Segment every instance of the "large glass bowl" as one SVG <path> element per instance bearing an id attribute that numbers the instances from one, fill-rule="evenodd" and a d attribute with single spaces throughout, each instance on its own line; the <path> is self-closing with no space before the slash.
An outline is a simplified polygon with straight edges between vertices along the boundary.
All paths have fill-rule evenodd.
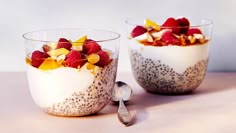
<path id="1" fill-rule="evenodd" d="M 99 111 L 108 104 L 111 98 L 113 88 L 115 81 L 117 70 L 117 65 L 119 50 L 119 42 L 120 34 L 113 32 L 104 30 L 86 29 L 54 29 L 52 30 L 42 30 L 30 32 L 23 35 L 25 42 L 26 59 L 27 69 L 27 74 L 29 87 L 32 97 L 36 104 L 46 112 L 50 114 L 62 116 L 81 116 L 93 114 Z M 48 44 L 49 46 L 53 45 L 57 45 L 59 38 L 63 38 L 70 39 L 71 43 L 76 43 L 79 45 L 80 42 L 75 42 L 76 39 L 86 35 L 88 38 L 93 40 L 100 45 L 102 49 L 108 52 L 111 59 L 110 63 L 104 67 L 100 67 L 93 65 L 85 64 L 79 68 L 75 68 L 64 66 L 53 69 L 43 70 L 32 66 L 31 61 L 32 52 L 37 51 L 43 51 L 42 49 L 43 45 Z M 53 57 L 58 62 L 59 55 Z M 77 46 L 83 49 L 83 44 L 81 47 Z M 63 58 L 63 56 L 60 55 L 60 58 Z"/>

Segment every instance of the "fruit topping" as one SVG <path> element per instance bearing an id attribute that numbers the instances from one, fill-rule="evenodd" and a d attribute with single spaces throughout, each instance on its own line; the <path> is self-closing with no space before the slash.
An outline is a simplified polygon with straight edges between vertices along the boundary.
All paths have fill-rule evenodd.
<path id="1" fill-rule="evenodd" d="M 41 65 L 44 60 L 49 57 L 48 54 L 45 53 L 37 50 L 33 52 L 31 58 L 31 62 L 32 66 L 36 67 L 37 68 Z"/>
<path id="2" fill-rule="evenodd" d="M 83 46 L 83 52 L 88 55 L 94 53 L 95 53 L 101 50 L 101 48 L 99 44 L 95 41 L 91 40 L 87 40 Z"/>
<path id="3" fill-rule="evenodd" d="M 197 27 L 191 28 L 190 22 L 187 18 L 183 17 L 175 19 L 176 18 L 170 17 L 160 26 L 156 23 L 150 19 L 146 19 L 143 26 L 139 25 L 134 28 L 131 32 L 131 39 L 134 39 L 140 43 L 145 45 L 160 46 L 167 46 L 171 45 L 186 46 L 206 43 L 208 40 L 203 33 L 200 28 L 201 27 Z"/>
<path id="4" fill-rule="evenodd" d="M 178 24 L 179 27 L 180 25 L 180 29 L 179 33 L 182 34 L 186 34 L 189 28 L 190 24 L 189 20 L 187 18 L 183 17 L 181 18 L 179 18 L 176 20 Z"/>
<path id="5" fill-rule="evenodd" d="M 77 40 L 74 42 L 73 41 L 73 46 L 82 46 L 87 39 L 87 36 L 83 36 Z"/>
<path id="6" fill-rule="evenodd" d="M 192 28 L 188 30 L 187 33 L 188 36 L 196 34 L 202 34 L 201 30 L 197 28 Z"/>
<path id="7" fill-rule="evenodd" d="M 151 29 L 153 29 L 157 31 L 160 31 L 160 25 L 159 25 L 153 21 L 149 19 L 147 19 L 146 18 L 144 27 L 147 29 L 153 30 Z"/>
<path id="8" fill-rule="evenodd" d="M 99 67 L 103 67 L 109 64 L 111 60 L 108 53 L 102 50 L 96 53 L 100 56 L 100 59 L 98 63 L 95 65 L 101 66 Z"/>
<path id="9" fill-rule="evenodd" d="M 65 62 L 66 66 L 67 66 L 75 68 L 81 67 L 84 63 L 84 59 L 83 61 L 82 56 L 80 52 L 76 50 L 71 50 L 70 52 L 66 57 Z"/>
<path id="10" fill-rule="evenodd" d="M 60 38 L 58 42 L 57 49 L 62 48 L 66 48 L 64 49 L 70 50 L 72 46 L 71 42 L 68 40 L 64 38 Z"/>
<path id="11" fill-rule="evenodd" d="M 139 36 L 135 37 L 135 39 L 141 41 L 145 41 L 145 40 L 149 42 L 153 42 L 153 39 L 149 32 L 147 32 Z"/>
<path id="12" fill-rule="evenodd" d="M 39 69 L 44 70 L 56 69 L 57 68 L 61 66 L 57 63 L 57 61 L 51 58 L 46 58 L 48 59 L 45 59 L 41 65 L 40 64 Z"/>
<path id="13" fill-rule="evenodd" d="M 165 31 L 167 32 L 164 32 L 161 38 L 161 42 L 162 41 L 167 45 L 171 44 L 174 45 L 179 45 L 180 43 L 179 39 L 173 35 L 174 34 L 170 31 Z"/>
<path id="14" fill-rule="evenodd" d="M 99 62 L 100 58 L 100 56 L 98 54 L 94 53 L 92 54 L 90 54 L 87 58 L 88 62 L 92 64 L 95 64 Z"/>
<path id="15" fill-rule="evenodd" d="M 180 30 L 177 20 L 176 20 L 173 18 L 168 18 L 162 25 L 162 29 L 172 29 L 173 33 L 178 34 L 179 34 Z"/>
<path id="16" fill-rule="evenodd" d="M 58 49 L 52 50 L 47 52 L 47 54 L 51 56 L 52 58 L 52 56 L 56 56 L 63 55 L 61 54 L 67 55 L 70 51 L 64 48 L 60 48 Z"/>
<path id="17" fill-rule="evenodd" d="M 131 38 L 132 36 L 133 38 L 143 34 L 147 32 L 147 29 L 142 26 L 137 26 L 132 30 L 131 34 Z"/>
<path id="18" fill-rule="evenodd" d="M 99 69 L 99 67 L 104 67 L 110 63 L 112 55 L 111 51 L 106 50 L 102 49 L 100 45 L 95 41 L 91 39 L 87 39 L 87 36 L 83 36 L 74 42 L 70 40 L 68 40 L 64 38 L 60 38 L 58 42 L 51 42 L 43 45 L 41 50 L 36 50 L 32 52 L 31 57 L 30 56 L 26 57 L 26 63 L 42 70 L 48 70 L 55 69 L 61 67 L 70 67 L 78 69 L 82 68 L 81 67 L 89 69 L 91 73 L 96 74 L 96 70 L 94 69 Z"/>

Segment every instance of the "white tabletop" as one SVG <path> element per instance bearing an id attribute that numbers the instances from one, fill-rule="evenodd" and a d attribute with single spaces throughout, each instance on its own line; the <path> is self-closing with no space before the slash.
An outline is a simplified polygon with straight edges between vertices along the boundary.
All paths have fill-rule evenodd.
<path id="1" fill-rule="evenodd" d="M 131 133 L 129 132 L 141 133 L 145 132 L 152 133 L 210 133 L 236 133 L 236 73 L 208 73 L 206 78 L 202 85 L 193 93 L 189 95 L 173 96 L 154 95 L 154 94 L 147 93 L 135 82 L 131 73 L 118 73 L 117 80 L 122 80 L 130 84 L 134 90 L 134 96 L 132 101 L 127 105 L 134 119 L 132 126 L 126 127 L 118 121 L 116 111 L 117 111 L 117 107 L 111 103 L 96 115 L 83 117 L 58 117 L 46 114 L 34 104 L 29 92 L 27 83 L 26 74 L 23 72 L 0 72 L 0 84 L 1 88 L 0 99 L 0 133 L 81 133 L 108 132 Z"/>

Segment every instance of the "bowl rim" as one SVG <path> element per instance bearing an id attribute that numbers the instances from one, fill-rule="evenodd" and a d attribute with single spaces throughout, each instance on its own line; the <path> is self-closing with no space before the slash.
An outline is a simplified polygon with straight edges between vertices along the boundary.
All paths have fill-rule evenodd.
<path id="1" fill-rule="evenodd" d="M 36 30 L 24 33 L 22 36 L 25 40 L 33 41 L 44 42 L 46 43 L 51 42 L 57 43 L 59 41 L 45 40 L 38 39 L 34 39 L 31 37 L 27 37 L 31 34 L 39 32 L 57 31 L 69 30 L 74 31 L 95 31 L 99 32 L 98 31 L 110 33 L 114 34 L 114 37 L 112 37 L 108 39 L 94 40 L 96 42 L 105 42 L 115 40 L 120 38 L 122 36 L 118 33 L 113 31 L 102 29 L 85 28 L 84 28 L 57 28 L 53 29 L 44 29 Z M 73 41 L 70 43 L 79 43 L 81 42 L 77 42 Z"/>
<path id="2" fill-rule="evenodd" d="M 147 18 L 143 17 L 130 17 L 126 18 L 125 23 L 129 25 L 136 26 L 138 26 L 139 25 L 140 27 L 140 24 L 131 22 L 133 20 L 139 21 L 141 20 L 145 21 L 145 20 L 150 18 L 150 20 L 156 20 L 166 18 L 166 19 L 171 18 L 177 19 L 180 18 L 187 18 L 191 23 L 191 18 L 189 19 L 188 17 L 184 17 L 180 16 L 182 17 L 145 17 Z M 206 21 L 205 24 L 201 24 L 186 26 L 162 26 L 160 25 L 161 28 L 186 28 L 190 27 L 193 28 L 209 26 L 213 25 L 214 22 L 210 19 L 206 18 L 201 18 L 198 20 L 202 21 Z M 145 24 L 143 23 L 141 26 L 142 26 Z"/>

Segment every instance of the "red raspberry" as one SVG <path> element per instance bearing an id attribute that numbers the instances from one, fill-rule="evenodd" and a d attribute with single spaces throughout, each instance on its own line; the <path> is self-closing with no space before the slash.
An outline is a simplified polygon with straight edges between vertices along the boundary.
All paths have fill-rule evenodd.
<path id="1" fill-rule="evenodd" d="M 131 35 L 132 39 L 133 38 L 143 34 L 147 32 L 147 28 L 146 30 L 143 26 L 137 26 L 132 30 Z"/>
<path id="2" fill-rule="evenodd" d="M 160 29 L 172 29 L 173 33 L 178 34 L 180 33 L 180 30 L 178 22 L 173 18 L 169 18 L 162 24 L 162 28 Z"/>
<path id="3" fill-rule="evenodd" d="M 80 52 L 76 50 L 71 50 L 69 54 L 66 56 L 65 63 L 67 66 L 75 68 L 78 68 L 78 66 L 82 66 L 84 63 L 84 59 L 83 61 L 82 56 Z"/>
<path id="4" fill-rule="evenodd" d="M 97 53 L 100 57 L 100 59 L 98 63 L 95 64 L 101 67 L 103 67 L 109 64 L 111 60 L 109 54 L 106 52 L 102 50 L 101 50 L 98 52 Z"/>
<path id="5" fill-rule="evenodd" d="M 187 18 L 183 17 L 184 18 L 180 18 L 176 20 L 178 24 L 180 27 L 180 32 L 178 33 L 182 34 L 186 34 L 189 28 L 190 24 L 189 20 Z"/>
<path id="6" fill-rule="evenodd" d="M 72 46 L 71 42 L 64 38 L 60 38 L 58 42 L 57 49 L 62 48 L 66 48 L 64 49 L 70 50 Z"/>
<path id="7" fill-rule="evenodd" d="M 174 45 L 180 45 L 180 40 L 179 42 L 178 38 L 175 37 L 171 31 L 167 31 L 162 35 L 161 39 L 162 43 L 163 41 L 165 45 L 171 45 L 169 44 Z"/>
<path id="8" fill-rule="evenodd" d="M 43 52 L 37 50 L 33 52 L 31 58 L 31 62 L 32 66 L 37 68 L 42 64 L 45 59 L 49 57 L 49 55 Z"/>
<path id="9" fill-rule="evenodd" d="M 187 33 L 188 36 L 195 34 L 202 34 L 201 30 L 197 28 L 192 28 L 188 30 Z"/>
<path id="10" fill-rule="evenodd" d="M 94 53 L 95 53 L 101 50 L 101 48 L 99 44 L 97 42 L 90 39 L 88 40 L 87 40 L 83 46 L 83 52 L 88 55 Z"/>

